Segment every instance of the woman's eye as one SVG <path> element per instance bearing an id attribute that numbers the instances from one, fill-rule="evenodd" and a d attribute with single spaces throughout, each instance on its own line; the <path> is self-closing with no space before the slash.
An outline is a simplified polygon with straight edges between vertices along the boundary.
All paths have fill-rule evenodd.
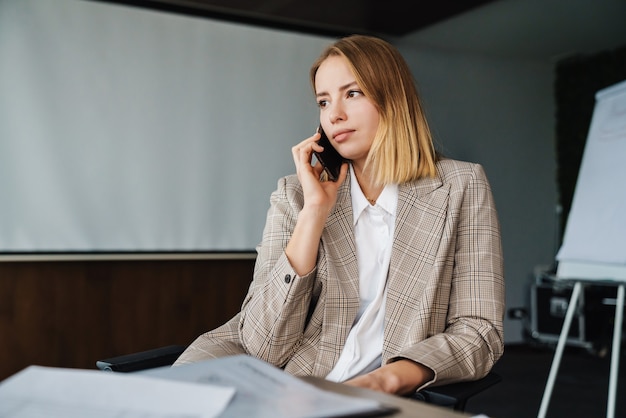
<path id="1" fill-rule="evenodd" d="M 321 100 L 317 102 L 318 106 L 321 108 L 327 107 L 326 106 L 328 102 L 327 101 L 327 100 Z"/>
<path id="2" fill-rule="evenodd" d="M 357 90 L 351 90 L 349 91 L 348 92 L 348 97 L 354 97 L 364 94 L 361 91 Z"/>

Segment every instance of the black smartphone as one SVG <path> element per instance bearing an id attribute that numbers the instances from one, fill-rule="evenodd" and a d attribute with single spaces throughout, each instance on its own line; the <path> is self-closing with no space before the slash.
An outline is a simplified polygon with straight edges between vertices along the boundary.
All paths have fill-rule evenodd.
<path id="1" fill-rule="evenodd" d="M 330 180 L 335 181 L 338 179 L 342 163 L 346 161 L 332 145 L 330 141 L 320 125 L 317 131 L 322 135 L 318 143 L 325 149 L 321 152 L 314 152 L 317 159 L 322 165 Z"/>

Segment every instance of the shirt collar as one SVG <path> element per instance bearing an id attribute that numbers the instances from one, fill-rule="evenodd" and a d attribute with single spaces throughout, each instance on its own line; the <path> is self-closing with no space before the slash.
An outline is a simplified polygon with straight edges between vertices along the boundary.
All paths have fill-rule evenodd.
<path id="1" fill-rule="evenodd" d="M 351 179 L 350 188 L 351 186 L 351 195 L 353 211 L 353 221 L 355 225 L 362 212 L 370 206 L 358 183 L 352 165 L 349 170 Z M 380 207 L 385 211 L 393 216 L 395 216 L 397 206 L 398 194 L 398 187 L 395 183 L 385 186 L 376 202 L 376 206 Z"/>

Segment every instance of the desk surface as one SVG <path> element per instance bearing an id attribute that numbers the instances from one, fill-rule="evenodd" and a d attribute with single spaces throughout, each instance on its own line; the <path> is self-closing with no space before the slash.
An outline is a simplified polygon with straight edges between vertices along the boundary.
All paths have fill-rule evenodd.
<path id="1" fill-rule="evenodd" d="M 458 418 L 475 416 L 469 414 L 452 410 L 452 409 L 441 407 L 410 399 L 361 388 L 354 387 L 329 381 L 323 379 L 312 377 L 302 377 L 302 379 L 322 389 L 327 390 L 346 395 L 369 398 L 377 400 L 386 405 L 397 407 L 400 411 L 388 416 L 395 418 L 407 418 L 411 417 L 430 418 Z"/>

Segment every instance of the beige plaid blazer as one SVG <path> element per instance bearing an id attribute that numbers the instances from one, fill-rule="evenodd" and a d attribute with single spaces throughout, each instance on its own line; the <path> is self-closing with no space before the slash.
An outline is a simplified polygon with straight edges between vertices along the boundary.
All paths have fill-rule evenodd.
<path id="1" fill-rule="evenodd" d="M 436 385 L 485 376 L 503 353 L 503 318 L 505 299 L 500 227 L 489 183 L 482 167 L 472 163 L 443 159 L 437 163 L 438 176 L 399 186 L 395 236 L 388 275 L 382 364 L 406 357 L 434 369 Z M 258 357 L 295 375 L 311 375 L 325 377 L 338 359 L 359 306 L 358 276 L 349 177 L 340 187 L 335 208 L 327 220 L 320 244 L 317 267 L 304 277 L 296 275 L 284 253 L 303 203 L 302 191 L 296 175 L 280 178 L 276 192 L 272 194 L 262 241 L 257 248 L 258 254 L 253 279 L 239 313 L 225 324 L 198 337 L 177 360 L 175 365 L 228 355 L 245 353 Z"/>

